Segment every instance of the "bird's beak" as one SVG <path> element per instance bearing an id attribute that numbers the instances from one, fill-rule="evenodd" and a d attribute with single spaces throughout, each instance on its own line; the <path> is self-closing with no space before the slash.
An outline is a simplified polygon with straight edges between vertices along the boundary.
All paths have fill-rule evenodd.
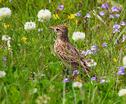
<path id="1" fill-rule="evenodd" d="M 49 29 L 54 29 L 55 27 L 54 26 L 50 26 Z"/>

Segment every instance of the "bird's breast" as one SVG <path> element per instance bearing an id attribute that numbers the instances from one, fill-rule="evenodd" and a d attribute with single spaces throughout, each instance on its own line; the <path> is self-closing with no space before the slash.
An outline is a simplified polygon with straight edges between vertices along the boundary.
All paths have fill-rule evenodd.
<path id="1" fill-rule="evenodd" d="M 58 54 L 60 52 L 64 51 L 65 43 L 61 41 L 63 40 L 56 40 L 54 44 L 54 52 Z"/>

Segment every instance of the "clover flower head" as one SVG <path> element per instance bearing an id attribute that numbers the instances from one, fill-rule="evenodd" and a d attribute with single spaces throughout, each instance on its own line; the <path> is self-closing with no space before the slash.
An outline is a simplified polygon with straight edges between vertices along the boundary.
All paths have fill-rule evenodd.
<path id="1" fill-rule="evenodd" d="M 24 28 L 26 31 L 33 30 L 37 27 L 36 26 L 35 22 L 27 22 L 24 24 Z"/>
<path id="2" fill-rule="evenodd" d="M 0 78 L 5 77 L 6 73 L 5 71 L 0 71 Z"/>
<path id="3" fill-rule="evenodd" d="M 81 88 L 82 87 L 82 83 L 80 82 L 73 82 L 73 85 L 72 86 L 76 88 Z"/>
<path id="4" fill-rule="evenodd" d="M 83 32 L 74 32 L 72 38 L 74 41 L 83 40 L 85 39 L 85 33 Z"/>
<path id="5" fill-rule="evenodd" d="M 39 11 L 37 15 L 38 17 L 38 21 L 43 22 L 45 20 L 50 20 L 51 16 L 51 14 L 50 10 L 46 9 L 43 9 Z"/>
<path id="6" fill-rule="evenodd" d="M 119 96 L 123 96 L 126 95 L 126 89 L 122 89 L 120 90 L 119 90 L 118 94 Z"/>
<path id="7" fill-rule="evenodd" d="M 7 41 L 6 42 L 11 40 L 11 37 L 7 35 L 3 35 L 2 38 L 3 41 Z"/>
<path id="8" fill-rule="evenodd" d="M 0 18 L 6 17 L 10 17 L 11 16 L 11 12 L 10 8 L 6 7 L 2 7 L 4 8 L 0 8 Z"/>

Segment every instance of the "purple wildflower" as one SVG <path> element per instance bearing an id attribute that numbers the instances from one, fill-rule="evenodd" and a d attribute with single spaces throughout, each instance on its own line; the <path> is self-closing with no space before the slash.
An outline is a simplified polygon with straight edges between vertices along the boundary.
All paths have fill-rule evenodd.
<path id="1" fill-rule="evenodd" d="M 102 47 L 107 47 L 107 43 L 105 41 L 103 44 L 102 42 Z"/>
<path id="2" fill-rule="evenodd" d="M 94 51 L 98 49 L 97 45 L 93 45 L 92 47 L 91 45 L 91 50 Z"/>
<path id="3" fill-rule="evenodd" d="M 82 53 L 81 54 L 86 56 L 90 54 L 93 54 L 91 50 L 86 50 L 88 51 L 82 51 Z"/>
<path id="4" fill-rule="evenodd" d="M 66 83 L 70 81 L 69 78 L 64 78 L 63 82 Z"/>
<path id="5" fill-rule="evenodd" d="M 120 29 L 121 26 L 118 24 L 114 24 L 113 27 L 113 29 Z"/>
<path id="6" fill-rule="evenodd" d="M 93 53 L 94 55 L 98 50 L 98 46 L 94 45 L 92 47 L 91 45 L 91 50 Z"/>
<path id="7" fill-rule="evenodd" d="M 59 6 L 58 4 L 58 10 L 62 11 L 63 9 L 64 11 L 64 5 L 60 4 Z"/>
<path id="8" fill-rule="evenodd" d="M 92 79 L 90 80 L 95 81 L 97 79 L 96 76 L 94 76 L 90 78 Z"/>
<path id="9" fill-rule="evenodd" d="M 73 72 L 73 76 L 80 74 L 79 73 L 79 71 L 78 70 L 74 70 Z"/>
<path id="10" fill-rule="evenodd" d="M 113 29 L 113 33 L 119 33 L 121 31 L 118 29 Z"/>
<path id="11" fill-rule="evenodd" d="M 85 16 L 85 18 L 91 18 L 91 16 L 88 12 Z"/>
<path id="12" fill-rule="evenodd" d="M 122 21 L 120 23 L 121 26 L 126 26 L 126 22 Z"/>
<path id="13" fill-rule="evenodd" d="M 113 33 L 117 33 L 120 32 L 120 27 L 122 27 L 118 24 L 114 24 L 113 27 Z"/>
<path id="14" fill-rule="evenodd" d="M 105 3 L 101 5 L 101 8 L 106 9 L 110 8 L 109 7 L 108 3 Z"/>
<path id="15" fill-rule="evenodd" d="M 81 17 L 81 15 L 80 11 L 75 14 L 75 15 L 79 17 L 80 15 Z"/>
<path id="16" fill-rule="evenodd" d="M 120 17 L 120 14 L 115 14 L 115 17 L 118 18 Z"/>
<path id="17" fill-rule="evenodd" d="M 121 10 L 121 8 L 119 7 L 114 6 L 111 8 L 112 12 L 120 12 Z"/>
<path id="18" fill-rule="evenodd" d="M 122 66 L 118 68 L 118 70 L 117 74 L 120 75 L 124 75 L 125 73 L 125 68 Z"/>
<path id="19" fill-rule="evenodd" d="M 104 11 L 100 11 L 99 14 L 100 16 L 104 16 L 105 15 Z"/>
<path id="20" fill-rule="evenodd" d="M 116 17 L 112 14 L 110 14 L 109 17 L 110 18 L 112 19 Z"/>

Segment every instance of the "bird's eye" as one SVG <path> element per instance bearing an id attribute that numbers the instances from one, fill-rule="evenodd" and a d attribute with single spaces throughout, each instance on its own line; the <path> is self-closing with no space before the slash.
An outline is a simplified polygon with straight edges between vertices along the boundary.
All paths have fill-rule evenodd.
<path id="1" fill-rule="evenodd" d="M 57 31 L 61 30 L 57 28 L 56 31 Z"/>

